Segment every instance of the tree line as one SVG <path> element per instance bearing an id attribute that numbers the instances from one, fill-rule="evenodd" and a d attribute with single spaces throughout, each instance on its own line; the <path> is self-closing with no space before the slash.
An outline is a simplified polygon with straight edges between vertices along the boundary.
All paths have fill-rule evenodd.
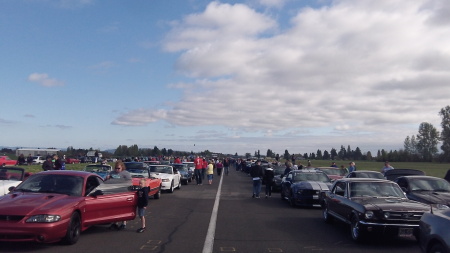
<path id="1" fill-rule="evenodd" d="M 382 161 L 405 162 L 430 162 L 434 161 L 441 162 L 450 162 L 450 106 L 446 106 L 438 112 L 442 119 L 441 126 L 442 129 L 440 133 L 431 123 L 422 122 L 419 127 L 417 135 L 407 136 L 404 141 L 404 148 L 399 150 L 394 150 L 387 151 L 383 149 L 379 150 L 374 158 L 370 151 L 363 153 L 359 147 L 354 150 L 351 149 L 349 144 L 346 149 L 342 144 L 339 151 L 332 147 L 329 153 L 326 149 L 322 152 L 319 148 L 315 153 L 291 154 L 286 149 L 283 158 L 287 160 L 292 159 L 292 156 L 302 159 L 334 160 L 371 160 Z M 279 159 L 279 155 L 268 149 L 266 155 L 272 158 Z M 440 149 L 443 152 L 439 153 L 438 144 L 441 143 Z M 254 153 L 259 154 L 259 151 Z"/>
<path id="2" fill-rule="evenodd" d="M 418 134 L 406 137 L 403 144 L 403 149 L 397 150 L 378 150 L 375 157 L 370 151 L 364 153 L 358 146 L 354 150 L 348 145 L 346 149 L 342 144 L 339 150 L 333 148 L 323 151 L 319 149 L 315 152 L 299 154 L 290 153 L 287 149 L 281 157 L 288 161 L 293 155 L 296 159 L 315 160 L 370 160 L 381 161 L 404 162 L 429 162 L 433 161 L 442 162 L 450 162 L 450 106 L 446 106 L 438 112 L 442 119 L 441 126 L 442 130 L 439 132 L 431 123 L 423 122 L 419 125 Z M 139 148 L 138 145 L 119 145 L 114 152 L 110 154 L 104 151 L 101 152 L 107 157 L 147 157 L 174 156 L 185 157 L 197 155 L 208 157 L 213 153 L 208 150 L 197 153 L 182 151 L 176 151 L 164 148 L 160 149 L 158 147 L 150 148 Z M 84 156 L 89 151 L 94 150 L 93 148 L 87 149 L 75 149 L 72 147 L 68 147 L 64 154 L 71 156 Z M 281 156 L 268 149 L 265 156 L 279 160 Z M 254 157 L 261 157 L 259 150 L 254 153 Z M 1 151 L 8 153 L 13 150 L 8 150 L 2 149 Z M 443 152 L 439 152 L 438 146 L 439 142 L 441 144 L 440 149 Z M 246 153 L 245 157 L 251 157 L 251 153 Z M 239 156 L 236 152 L 234 156 Z"/>

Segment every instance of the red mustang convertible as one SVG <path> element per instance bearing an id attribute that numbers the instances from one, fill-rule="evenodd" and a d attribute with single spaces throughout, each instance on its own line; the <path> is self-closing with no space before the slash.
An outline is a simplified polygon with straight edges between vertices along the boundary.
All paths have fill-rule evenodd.
<path id="1" fill-rule="evenodd" d="M 0 197 L 0 241 L 33 241 L 47 243 L 63 240 L 66 244 L 75 244 L 78 240 L 81 232 L 93 225 L 135 219 L 137 199 L 135 191 L 130 191 L 131 181 L 105 184 L 100 176 L 96 174 L 82 171 L 67 171 L 47 171 L 34 174 L 16 187 L 12 187 L 10 193 Z"/>

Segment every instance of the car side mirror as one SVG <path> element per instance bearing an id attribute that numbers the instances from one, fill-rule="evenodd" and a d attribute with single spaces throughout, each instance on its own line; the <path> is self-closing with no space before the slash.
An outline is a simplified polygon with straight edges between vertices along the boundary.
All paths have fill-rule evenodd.
<path id="1" fill-rule="evenodd" d="M 89 196 L 96 197 L 100 195 L 103 195 L 103 191 L 101 190 L 97 190 L 89 194 Z"/>
<path id="2" fill-rule="evenodd" d="M 9 193 L 10 192 L 12 191 L 17 187 L 14 186 L 12 186 L 8 188 Z"/>

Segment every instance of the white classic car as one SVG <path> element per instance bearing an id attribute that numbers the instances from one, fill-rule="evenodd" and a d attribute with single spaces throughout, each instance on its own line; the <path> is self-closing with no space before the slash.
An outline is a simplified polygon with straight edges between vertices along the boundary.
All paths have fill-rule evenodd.
<path id="1" fill-rule="evenodd" d="M 181 176 L 180 172 L 179 172 L 171 166 L 167 165 L 150 165 L 150 176 L 153 178 L 160 178 L 162 181 L 161 190 L 165 190 L 171 193 L 173 193 L 173 192 L 175 188 L 180 189 L 181 187 Z"/>
<path id="2" fill-rule="evenodd" d="M 0 170 L 0 196 L 2 196 L 9 193 L 9 188 L 11 187 L 15 187 L 18 185 L 29 176 L 30 176 L 30 173 L 24 171 L 26 170 L 22 168 L 12 167 L 2 167 Z"/>

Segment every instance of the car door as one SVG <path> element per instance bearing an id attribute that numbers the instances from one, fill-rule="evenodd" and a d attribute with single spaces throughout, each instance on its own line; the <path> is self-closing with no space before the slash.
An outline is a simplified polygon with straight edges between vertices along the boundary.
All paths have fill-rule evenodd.
<path id="1" fill-rule="evenodd" d="M 128 190 L 128 186 L 131 186 L 131 180 L 129 184 L 125 183 L 121 184 L 111 184 L 107 185 L 103 184 L 99 178 L 96 178 L 99 184 L 96 188 L 91 191 L 85 198 L 85 204 L 82 211 L 82 215 L 84 223 L 86 226 L 125 220 L 131 220 L 135 218 L 137 201 L 136 193 Z M 94 179 L 88 179 L 87 182 L 88 182 Z M 89 187 L 87 183 L 85 187 Z"/>
<path id="2" fill-rule="evenodd" d="M 290 195 L 291 188 L 293 177 L 293 173 L 291 172 L 283 179 L 282 186 L 282 191 L 283 196 L 287 196 L 286 197 Z"/>
<path id="3" fill-rule="evenodd" d="M 343 206 L 346 200 L 347 195 L 347 183 L 343 181 L 337 181 L 332 189 L 332 190 L 329 194 L 329 198 L 327 202 L 329 210 L 333 215 L 337 215 L 338 216 L 343 217 L 343 212 L 344 208 Z"/>

